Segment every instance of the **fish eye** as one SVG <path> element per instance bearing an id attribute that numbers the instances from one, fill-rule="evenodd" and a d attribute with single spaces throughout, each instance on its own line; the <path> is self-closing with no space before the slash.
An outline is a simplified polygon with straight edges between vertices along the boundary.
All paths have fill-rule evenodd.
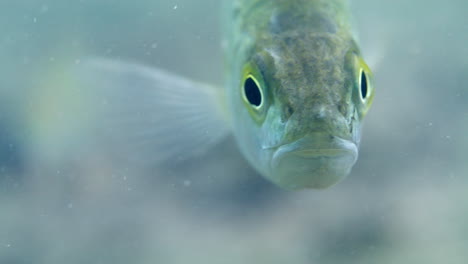
<path id="1" fill-rule="evenodd" d="M 365 115 L 371 106 L 375 95 L 375 92 L 372 72 L 361 56 L 357 54 L 351 54 L 354 58 L 354 65 L 353 69 L 354 73 L 353 92 L 353 97 L 358 107 L 359 112 L 361 116 Z"/>
<path id="2" fill-rule="evenodd" d="M 360 90 L 361 100 L 364 101 L 368 98 L 368 91 L 369 93 L 368 86 L 368 79 L 366 73 L 361 69 L 360 79 L 359 82 Z"/>
<path id="3" fill-rule="evenodd" d="M 255 108 L 257 109 L 261 107 L 263 102 L 263 94 L 259 84 L 257 80 L 252 75 L 248 75 L 244 82 L 243 88 L 244 98 L 247 102 Z"/>
<path id="4" fill-rule="evenodd" d="M 248 113 L 251 117 L 257 124 L 261 124 L 265 120 L 269 102 L 267 95 L 267 88 L 264 80 L 263 75 L 256 64 L 252 62 L 247 62 L 242 72 L 242 77 L 241 82 L 239 86 L 239 98 L 243 103 Z"/>

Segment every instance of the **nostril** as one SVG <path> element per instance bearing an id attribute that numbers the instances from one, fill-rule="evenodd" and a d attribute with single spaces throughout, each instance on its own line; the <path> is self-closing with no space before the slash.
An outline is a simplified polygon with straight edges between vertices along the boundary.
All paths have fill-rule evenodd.
<path id="1" fill-rule="evenodd" d="M 285 122 L 289 119 L 294 112 L 293 108 L 291 107 L 293 106 L 288 105 L 283 108 L 282 121 Z"/>

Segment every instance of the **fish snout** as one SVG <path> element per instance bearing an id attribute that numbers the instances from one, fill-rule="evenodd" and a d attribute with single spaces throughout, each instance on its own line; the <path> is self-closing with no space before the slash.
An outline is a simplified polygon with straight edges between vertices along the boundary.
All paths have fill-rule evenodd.
<path id="1" fill-rule="evenodd" d="M 333 135 L 346 139 L 352 139 L 350 124 L 349 120 L 336 108 L 320 105 L 312 108 L 305 108 L 294 112 L 290 117 L 287 122 L 285 134 L 290 138 L 299 138 L 311 133 L 319 133 Z"/>

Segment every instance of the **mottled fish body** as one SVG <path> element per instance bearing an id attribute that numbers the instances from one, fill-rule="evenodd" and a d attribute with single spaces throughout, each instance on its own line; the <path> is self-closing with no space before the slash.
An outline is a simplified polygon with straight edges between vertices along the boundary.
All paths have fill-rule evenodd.
<path id="1" fill-rule="evenodd" d="M 361 127 L 361 120 L 370 106 L 373 97 L 372 74 L 362 58 L 351 28 L 347 0 L 294 0 L 260 1 L 239 0 L 232 1 L 231 12 L 226 28 L 227 88 L 228 99 L 233 127 L 240 148 L 251 164 L 267 178 L 279 185 L 288 188 L 324 188 L 336 183 L 349 173 L 357 158 Z"/>
<path id="2" fill-rule="evenodd" d="M 260 174 L 277 185 L 287 189 L 324 188 L 333 185 L 348 175 L 357 159 L 361 132 L 361 122 L 371 104 L 374 94 L 372 74 L 362 58 L 350 26 L 348 2 L 341 0 L 235 0 L 225 2 L 224 10 L 228 10 L 223 29 L 226 60 L 226 78 L 225 90 L 192 81 L 159 69 L 101 59 L 94 59 L 80 65 L 91 86 L 95 87 L 106 101 L 105 108 L 106 117 L 113 116 L 120 125 L 109 137 L 114 138 L 136 159 L 157 162 L 190 156 L 205 151 L 232 131 L 244 156 Z M 115 111 L 126 115 L 114 115 Z"/>

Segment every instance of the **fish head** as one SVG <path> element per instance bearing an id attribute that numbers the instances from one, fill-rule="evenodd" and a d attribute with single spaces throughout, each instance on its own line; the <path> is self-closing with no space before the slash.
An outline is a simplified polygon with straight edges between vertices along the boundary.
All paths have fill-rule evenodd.
<path id="1" fill-rule="evenodd" d="M 333 34 L 311 34 L 307 36 L 291 36 L 273 41 L 274 45 L 262 45 L 254 48 L 243 64 L 237 98 L 241 109 L 234 120 L 235 134 L 241 148 L 250 163 L 268 179 L 280 186 L 289 189 L 316 188 L 326 188 L 338 182 L 347 176 L 357 159 L 361 133 L 361 122 L 371 105 L 374 95 L 374 90 L 372 73 L 362 58 L 356 44 L 349 38 L 343 38 Z"/>

